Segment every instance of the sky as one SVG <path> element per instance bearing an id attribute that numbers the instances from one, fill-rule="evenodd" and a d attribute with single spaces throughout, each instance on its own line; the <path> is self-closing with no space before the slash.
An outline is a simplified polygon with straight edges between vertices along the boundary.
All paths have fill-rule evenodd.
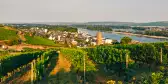
<path id="1" fill-rule="evenodd" d="M 95 21 L 93 22 L 102 21 L 110 21 L 131 22 L 147 22 L 164 21 L 168 21 L 168 0 L 0 0 L 0 22 L 4 23 L 9 22 L 90 22 Z"/>

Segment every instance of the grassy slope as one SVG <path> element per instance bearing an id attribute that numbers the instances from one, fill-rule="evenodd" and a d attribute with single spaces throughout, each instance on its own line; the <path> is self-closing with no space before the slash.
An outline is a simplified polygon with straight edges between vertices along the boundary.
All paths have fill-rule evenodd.
<path id="1" fill-rule="evenodd" d="M 26 41 L 26 43 L 36 45 L 40 45 L 53 46 L 57 46 L 54 42 L 45 38 L 44 38 L 37 36 L 32 37 L 27 35 L 25 35 Z"/>
<path id="2" fill-rule="evenodd" d="M 19 37 L 17 35 L 17 32 L 12 30 L 5 29 L 1 27 L 0 28 L 0 40 L 7 40 L 15 38 Z"/>

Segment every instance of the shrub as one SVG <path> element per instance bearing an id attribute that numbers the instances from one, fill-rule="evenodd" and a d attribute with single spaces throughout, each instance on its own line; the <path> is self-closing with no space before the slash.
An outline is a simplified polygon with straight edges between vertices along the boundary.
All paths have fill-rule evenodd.
<path id="1" fill-rule="evenodd" d="M 20 44 L 20 42 L 18 38 L 14 38 L 12 39 L 4 42 L 9 46 Z"/>
<path id="2" fill-rule="evenodd" d="M 120 43 L 122 44 L 126 44 L 131 43 L 132 39 L 129 37 L 124 37 L 122 38 Z"/>
<path id="3" fill-rule="evenodd" d="M 159 84 L 161 80 L 163 77 L 163 73 L 161 72 L 157 72 L 159 73 L 152 73 L 151 80 L 152 78 L 152 84 Z"/>

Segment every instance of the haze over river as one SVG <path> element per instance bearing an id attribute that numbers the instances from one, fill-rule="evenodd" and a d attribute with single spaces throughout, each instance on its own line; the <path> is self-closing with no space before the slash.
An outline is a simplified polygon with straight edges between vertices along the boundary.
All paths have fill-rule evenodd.
<path id="1" fill-rule="evenodd" d="M 106 32 L 102 32 L 103 36 L 103 38 L 110 38 L 111 39 L 120 41 L 122 37 L 127 36 L 133 39 L 134 40 L 136 40 L 142 42 L 158 42 L 167 41 L 165 39 L 161 39 L 151 38 L 140 36 L 142 37 L 131 35 L 127 35 L 112 33 Z M 99 31 L 95 31 L 86 29 L 78 28 L 78 32 L 79 31 L 87 33 L 92 36 L 96 36 L 96 33 Z"/>

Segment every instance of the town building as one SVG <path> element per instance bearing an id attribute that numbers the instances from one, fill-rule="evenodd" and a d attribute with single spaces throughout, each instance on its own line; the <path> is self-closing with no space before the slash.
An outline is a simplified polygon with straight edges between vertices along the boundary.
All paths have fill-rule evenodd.
<path id="1" fill-rule="evenodd" d="M 104 42 L 104 44 L 112 44 L 113 40 L 111 39 L 105 39 Z"/>

